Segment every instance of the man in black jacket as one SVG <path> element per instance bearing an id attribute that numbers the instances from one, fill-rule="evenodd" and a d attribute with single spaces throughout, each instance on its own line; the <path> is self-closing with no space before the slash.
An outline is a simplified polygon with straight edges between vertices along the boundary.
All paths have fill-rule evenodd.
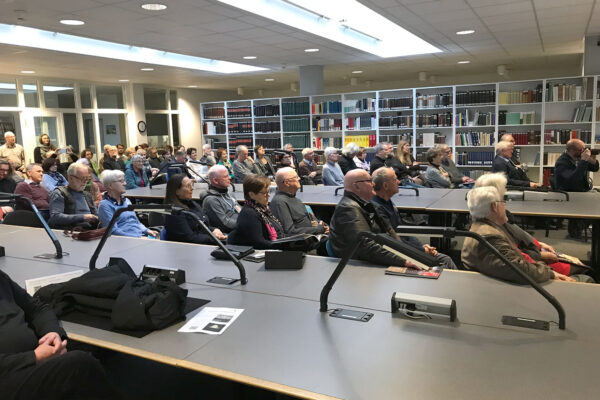
<path id="1" fill-rule="evenodd" d="M 540 187 L 540 183 L 533 182 L 529 179 L 523 170 L 515 166 L 515 165 L 511 159 L 514 151 L 514 145 L 507 141 L 500 141 L 496 146 L 496 156 L 492 165 L 492 172 L 503 172 L 507 177 L 509 186 L 534 187 Z"/>
<path id="2" fill-rule="evenodd" d="M 418 268 L 415 264 L 387 250 L 381 245 L 369 239 L 364 239 L 356 244 L 357 235 L 363 231 L 370 231 L 374 233 L 390 233 L 395 234 L 391 228 L 376 212 L 370 201 L 375 194 L 373 190 L 373 183 L 369 174 L 360 168 L 349 172 L 344 178 L 344 196 L 336 207 L 331 220 L 329 239 L 330 247 L 336 257 L 341 257 L 349 252 L 352 248 L 356 246 L 353 258 L 358 259 L 385 266 L 401 266 Z"/>
<path id="3" fill-rule="evenodd" d="M 572 139 L 567 142 L 566 150 L 555 163 L 555 183 L 556 189 L 577 192 L 583 192 L 591 190 L 591 186 L 589 180 L 588 171 L 595 172 L 599 170 L 599 164 L 596 155 L 592 155 L 590 150 L 585 148 L 585 143 L 578 139 Z"/>
<path id="4" fill-rule="evenodd" d="M 351 142 L 346 145 L 342 150 L 342 154 L 338 162 L 339 165 L 344 175 L 346 175 L 349 171 L 357 168 L 357 167 L 353 159 L 358 152 L 359 148 L 356 144 Z"/>
<path id="5" fill-rule="evenodd" d="M 3 399 L 112 399 L 120 398 L 107 381 L 106 376 L 99 362 L 88 353 L 80 351 L 67 351 L 67 336 L 56 317 L 48 306 L 33 298 L 7 275 L 0 271 L 0 360 L 0 392 Z"/>
<path id="6" fill-rule="evenodd" d="M 370 165 L 370 172 L 371 174 L 376 170 L 382 167 L 389 167 L 391 162 L 391 155 L 393 151 L 393 147 L 390 143 L 386 142 L 381 142 L 376 145 L 374 149 L 376 154 Z"/>

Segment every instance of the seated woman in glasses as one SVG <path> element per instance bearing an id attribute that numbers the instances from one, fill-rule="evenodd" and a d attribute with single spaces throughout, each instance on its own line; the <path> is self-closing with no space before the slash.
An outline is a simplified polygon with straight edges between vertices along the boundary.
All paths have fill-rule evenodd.
<path id="1" fill-rule="evenodd" d="M 235 230 L 229 234 L 228 243 L 236 245 L 242 245 L 251 246 L 257 249 L 268 249 L 274 247 L 272 241 L 284 237 L 284 232 L 281 224 L 268 207 L 269 199 L 269 193 L 270 179 L 264 176 L 253 174 L 247 175 L 243 182 L 243 187 L 245 203 L 237 219 L 237 226 Z"/>
<path id="2" fill-rule="evenodd" d="M 194 214 L 210 229 L 217 239 L 224 240 L 227 236 L 222 233 L 219 229 L 211 227 L 207 216 L 200 205 L 196 202 L 192 200 L 194 180 L 190 179 L 184 174 L 175 174 L 168 179 L 164 204 L 171 204 L 176 207 L 179 207 Z M 165 228 L 166 240 L 191 243 L 204 244 L 215 244 L 211 237 L 201 227 L 197 219 L 190 215 L 182 213 L 175 215 L 167 215 L 165 218 Z"/>

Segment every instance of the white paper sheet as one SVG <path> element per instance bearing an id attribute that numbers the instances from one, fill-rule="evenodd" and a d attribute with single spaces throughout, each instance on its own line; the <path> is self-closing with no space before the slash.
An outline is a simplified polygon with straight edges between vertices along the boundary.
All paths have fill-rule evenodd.
<path id="1" fill-rule="evenodd" d="M 224 332 L 237 318 L 245 310 L 241 309 L 225 308 L 209 307 L 205 307 L 188 321 L 178 332 L 196 332 L 205 333 L 213 335 L 218 335 Z"/>

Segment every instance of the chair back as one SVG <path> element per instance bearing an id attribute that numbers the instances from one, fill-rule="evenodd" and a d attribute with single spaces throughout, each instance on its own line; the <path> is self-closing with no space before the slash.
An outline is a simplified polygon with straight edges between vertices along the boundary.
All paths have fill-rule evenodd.
<path id="1" fill-rule="evenodd" d="M 5 216 L 3 220 L 3 224 L 22 226 L 41 228 L 43 228 L 43 225 L 33 211 L 23 210 L 16 210 L 9 213 Z"/>

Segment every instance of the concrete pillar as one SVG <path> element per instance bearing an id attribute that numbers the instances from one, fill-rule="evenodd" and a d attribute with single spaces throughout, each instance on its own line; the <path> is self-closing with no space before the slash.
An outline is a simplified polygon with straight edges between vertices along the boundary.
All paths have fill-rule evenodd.
<path id="1" fill-rule="evenodd" d="M 323 65 L 311 65 L 307 66 L 299 66 L 300 84 L 300 95 L 303 96 L 318 95 L 323 93 Z"/>
<path id="2" fill-rule="evenodd" d="M 583 71 L 583 75 L 600 75 L 600 35 L 585 36 L 584 60 Z"/>

